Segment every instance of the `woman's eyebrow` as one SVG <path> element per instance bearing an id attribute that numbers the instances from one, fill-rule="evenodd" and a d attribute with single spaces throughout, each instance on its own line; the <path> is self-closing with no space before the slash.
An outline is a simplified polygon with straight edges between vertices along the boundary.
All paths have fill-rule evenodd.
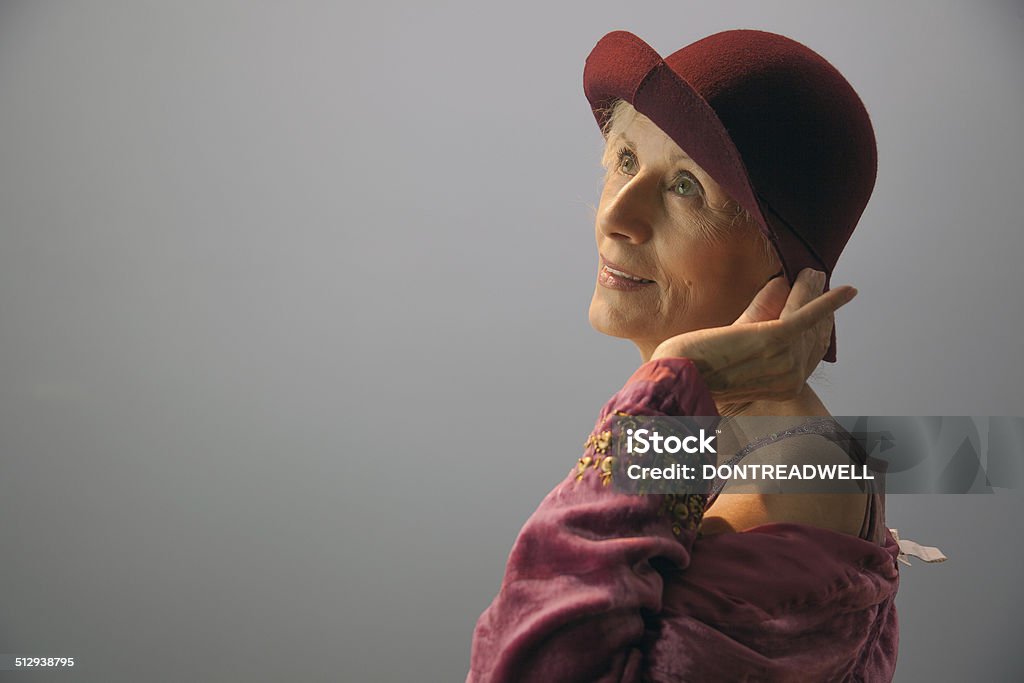
<path id="1" fill-rule="evenodd" d="M 669 158 L 669 163 L 674 163 L 678 161 L 692 161 L 692 158 L 680 151 L 671 154 Z M 616 136 L 616 140 L 622 142 L 631 149 L 635 150 L 637 145 L 624 133 L 620 133 Z"/>
<path id="2" fill-rule="evenodd" d="M 671 152 L 669 156 L 669 162 L 674 163 L 678 161 L 692 161 L 692 158 L 690 157 L 680 150 L 680 151 Z"/>

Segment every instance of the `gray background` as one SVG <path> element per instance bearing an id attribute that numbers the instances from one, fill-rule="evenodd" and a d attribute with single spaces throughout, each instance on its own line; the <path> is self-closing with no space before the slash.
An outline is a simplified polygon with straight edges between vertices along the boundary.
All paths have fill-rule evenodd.
<path id="1" fill-rule="evenodd" d="M 601 404 L 639 364 L 632 345 L 594 334 L 585 318 L 596 272 L 592 228 L 599 188 L 601 140 L 581 90 L 583 60 L 603 33 L 624 27 L 665 53 L 721 29 L 747 27 L 783 32 L 821 52 L 851 80 L 874 119 L 880 152 L 877 189 L 833 279 L 862 291 L 839 315 L 839 363 L 821 372 L 814 384 L 834 414 L 1024 415 L 1021 180 L 1024 163 L 1021 5 L 1009 2 L 709 3 L 511 3 L 137 2 L 88 2 L 3 2 L 0 9 L 0 653 L 77 657 L 74 673 L 0 673 L 3 680 L 112 681 L 247 680 L 460 681 L 466 673 L 472 625 L 496 592 L 514 535 L 538 502 L 573 464 Z M 887 521 L 907 536 L 944 549 L 948 563 L 903 567 L 899 604 L 902 625 L 898 680 L 1020 680 L 1024 674 L 1020 490 L 988 496 L 892 496 Z"/>

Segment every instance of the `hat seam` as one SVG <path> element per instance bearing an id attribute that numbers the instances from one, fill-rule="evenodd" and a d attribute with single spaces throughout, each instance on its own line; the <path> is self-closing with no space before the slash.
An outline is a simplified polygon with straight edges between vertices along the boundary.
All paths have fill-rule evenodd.
<path id="1" fill-rule="evenodd" d="M 751 186 L 755 193 L 757 201 L 766 209 L 772 213 L 800 242 L 817 261 L 820 266 L 828 273 L 832 271 L 818 252 L 797 229 L 796 229 L 776 210 L 772 206 L 762 194 L 756 190 L 751 182 Z M 775 232 L 768 226 L 769 232 Z M 777 237 L 774 241 L 777 241 Z"/>
<path id="2" fill-rule="evenodd" d="M 651 67 L 645 75 L 641 78 L 631 94 L 630 100 L 632 105 L 636 100 L 637 96 L 659 68 L 669 68 L 662 58 L 658 63 Z"/>

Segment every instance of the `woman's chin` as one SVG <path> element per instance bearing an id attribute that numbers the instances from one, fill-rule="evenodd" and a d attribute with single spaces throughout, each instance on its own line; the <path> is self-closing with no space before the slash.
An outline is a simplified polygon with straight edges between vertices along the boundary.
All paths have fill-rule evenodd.
<path id="1" fill-rule="evenodd" d="M 612 308 L 606 303 L 595 296 L 591 303 L 589 311 L 589 322 L 594 330 L 608 336 L 627 339 L 636 339 L 641 336 L 642 328 L 641 321 L 634 319 L 634 317 Z"/>

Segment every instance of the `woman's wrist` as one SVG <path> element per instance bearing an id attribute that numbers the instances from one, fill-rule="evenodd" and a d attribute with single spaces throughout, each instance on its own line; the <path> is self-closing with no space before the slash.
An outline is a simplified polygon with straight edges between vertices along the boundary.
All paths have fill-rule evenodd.
<path id="1" fill-rule="evenodd" d="M 649 360 L 681 359 L 690 361 L 701 375 L 705 374 L 710 368 L 697 340 L 689 337 L 694 335 L 685 335 L 666 340 L 657 346 Z"/>
<path id="2" fill-rule="evenodd" d="M 645 362 L 633 373 L 622 388 L 605 405 L 600 416 L 602 420 L 615 413 L 634 415 L 712 416 L 718 415 L 710 390 L 693 361 L 686 357 L 666 356 Z"/>

